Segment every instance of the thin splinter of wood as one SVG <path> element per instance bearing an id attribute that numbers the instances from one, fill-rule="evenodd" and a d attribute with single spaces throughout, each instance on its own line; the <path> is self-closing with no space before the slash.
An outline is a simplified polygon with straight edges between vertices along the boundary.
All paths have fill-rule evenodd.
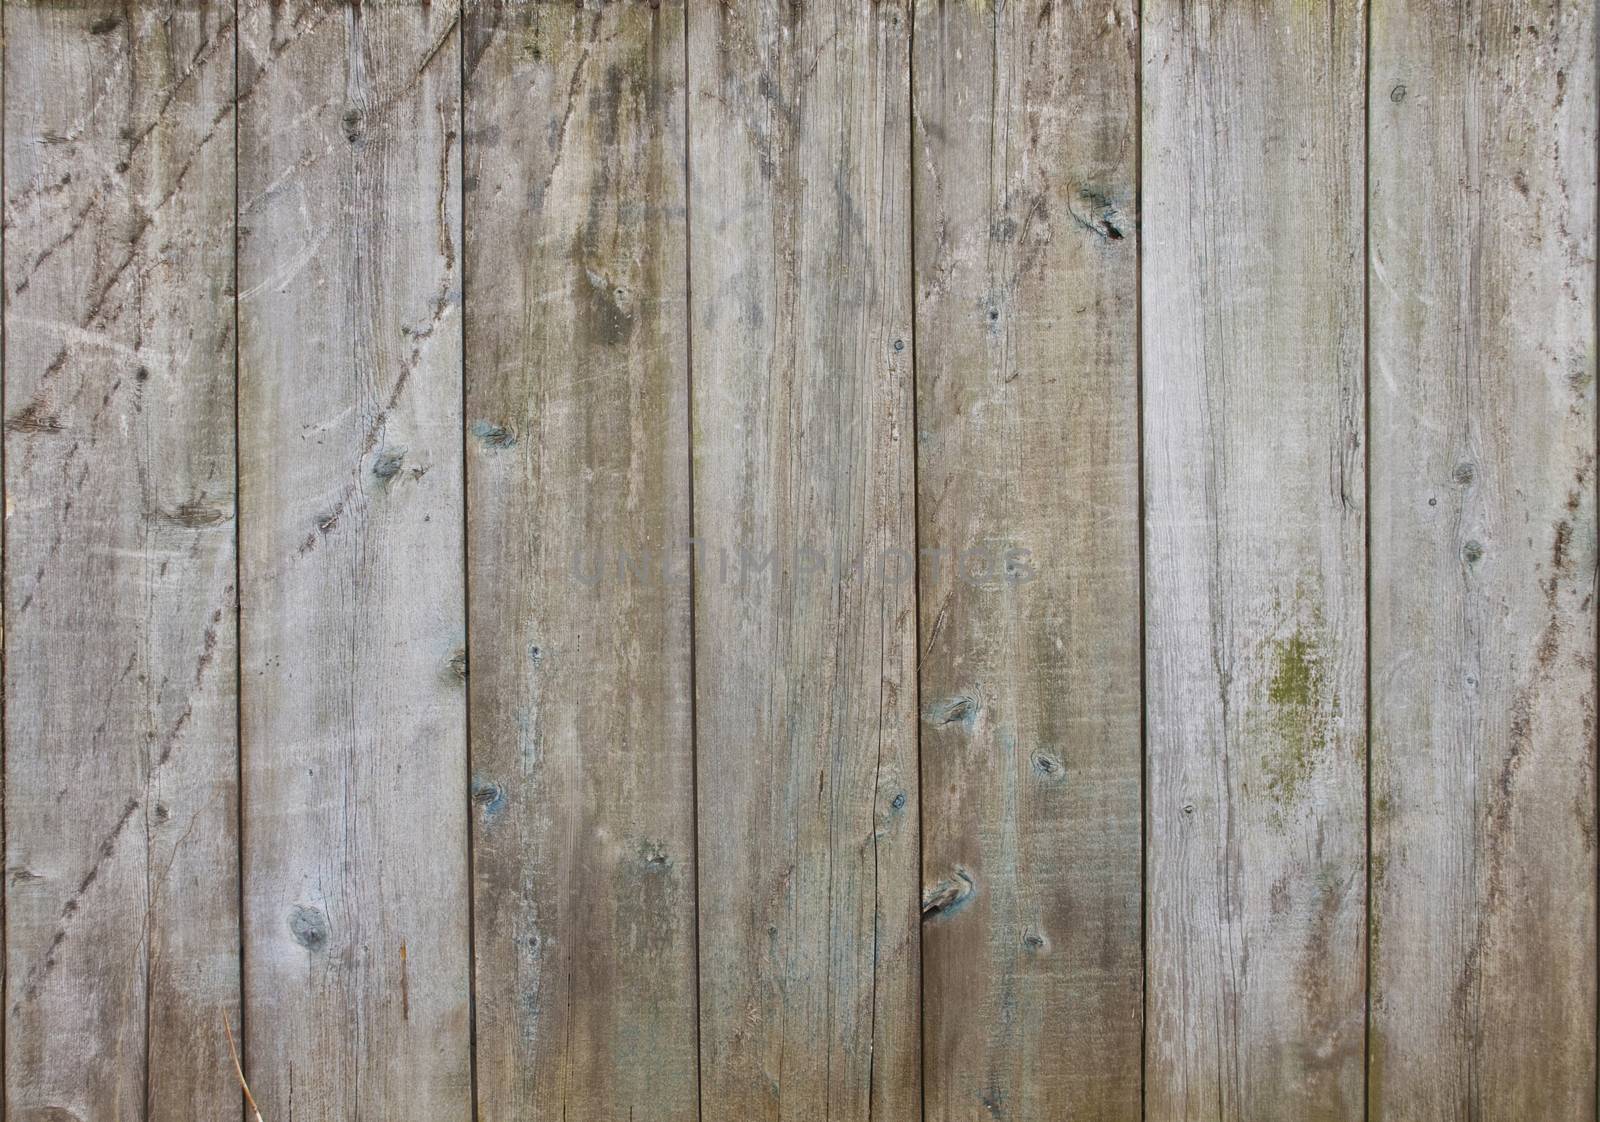
<path id="1" fill-rule="evenodd" d="M 247 1103 L 256 1122 L 264 1122 L 263 1117 L 256 1103 L 244 1074 L 235 1042 L 225 1010 L 219 1009 L 237 1079 Z"/>

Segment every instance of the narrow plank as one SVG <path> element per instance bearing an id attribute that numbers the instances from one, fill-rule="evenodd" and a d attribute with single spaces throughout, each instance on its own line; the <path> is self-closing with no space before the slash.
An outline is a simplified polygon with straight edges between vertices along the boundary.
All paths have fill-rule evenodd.
<path id="1" fill-rule="evenodd" d="M 1373 992 L 1369 1091 L 1373 1119 L 1513 1118 L 1594 1119 L 1595 1101 L 1595 340 L 1595 8 L 1554 2 L 1376 3 L 1372 18 L 1370 250 L 1372 410 Z"/>
<path id="2" fill-rule="evenodd" d="M 233 21 L 228 5 L 160 4 L 7 5 L 5 91 L 6 709 L 6 1109 L 16 1118 L 182 1119 L 227 1117 L 238 1109 L 219 1015 L 238 1021 L 238 965 L 233 266 Z"/>
<path id="3" fill-rule="evenodd" d="M 1365 485 L 1363 352 L 1364 10 L 1357 0 L 1311 5 L 1292 0 L 1201 6 L 1158 0 L 1144 7 L 1142 300 L 1146 575 L 1148 924 L 1146 1087 L 1151 1119 L 1360 1119 L 1363 1109 L 1365 914 Z"/>
<path id="4" fill-rule="evenodd" d="M 689 502 L 683 3 L 546 5 L 470 0 L 466 30 L 466 148 L 467 389 L 472 757 L 479 1103 L 483 1118 L 692 1120 L 697 1118 L 694 827 L 688 548 Z"/>
<path id="5" fill-rule="evenodd" d="M 1005 5 L 927 4 L 917 9 L 914 61 L 919 532 L 921 559 L 924 883 L 932 895 L 923 936 L 927 1118 L 1139 1118 L 1141 1076 L 1141 797 L 1137 345 L 1137 21 L 1131 2 L 1092 8 L 1030 0 Z"/>
<path id="6" fill-rule="evenodd" d="M 325 3 L 318 0 L 243 0 L 240 24 L 240 425 L 247 1058 L 256 1096 L 267 1117 L 470 1117 L 469 923 L 462 460 L 458 9 L 451 3 Z"/>
<path id="7" fill-rule="evenodd" d="M 919 1109 L 918 874 L 909 153 L 909 11 L 902 3 L 757 1 L 696 7 L 689 14 L 690 249 L 695 529 L 704 559 L 695 593 L 703 1109 L 706 1120 L 916 1118 Z"/>

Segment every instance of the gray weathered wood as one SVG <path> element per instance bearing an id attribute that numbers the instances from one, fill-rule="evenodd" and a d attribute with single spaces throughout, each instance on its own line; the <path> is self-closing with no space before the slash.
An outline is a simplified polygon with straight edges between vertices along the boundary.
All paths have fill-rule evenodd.
<path id="1" fill-rule="evenodd" d="M 1373 768 L 1371 1114 L 1373 1119 L 1595 1118 L 1595 245 L 1595 10 L 1593 4 L 1384 2 L 1372 12 L 1370 220 Z"/>
<path id="2" fill-rule="evenodd" d="M 755 0 L 735 5 L 695 5 L 688 14 L 691 291 L 695 529 L 705 558 L 695 592 L 703 1110 L 707 1120 L 916 1118 L 919 1104 L 917 795 L 909 165 L 909 12 L 903 4 L 852 0 L 813 4 Z"/>
<path id="3" fill-rule="evenodd" d="M 6 1110 L 16 1119 L 184 1119 L 229 1117 L 237 1108 L 219 1013 L 238 1019 L 233 408 L 233 22 L 227 5 L 8 5 L 5 14 L 6 649 Z"/>
<path id="4" fill-rule="evenodd" d="M 1146 1089 L 1150 1119 L 1360 1119 L 1363 1108 L 1365 897 L 1365 676 L 1363 290 L 1364 13 L 1360 3 L 1275 0 L 1210 6 L 1162 0 L 1144 6 L 1142 299 L 1146 580 L 1148 921 Z"/>
<path id="5" fill-rule="evenodd" d="M 916 208 L 918 451 L 924 810 L 926 1093 L 929 1119 L 1138 1119 L 1140 1110 L 1141 924 L 1139 533 L 1138 527 L 1136 18 L 1131 3 L 1090 8 L 1034 1 L 993 6 L 957 2 L 920 5 L 915 23 L 914 162 Z"/>
<path id="6" fill-rule="evenodd" d="M 684 9 L 682 4 L 512 4 L 470 0 L 466 30 L 466 237 L 471 696 L 479 1107 L 484 1118 L 691 1120 L 697 1118 L 694 840 L 688 551 L 689 489 L 684 146 Z"/>
<path id="7" fill-rule="evenodd" d="M 239 80 L 240 394 L 246 1049 L 251 1084 L 266 1117 L 469 1118 L 469 972 L 460 300 L 459 29 L 455 4 L 244 0 L 241 6 Z"/>

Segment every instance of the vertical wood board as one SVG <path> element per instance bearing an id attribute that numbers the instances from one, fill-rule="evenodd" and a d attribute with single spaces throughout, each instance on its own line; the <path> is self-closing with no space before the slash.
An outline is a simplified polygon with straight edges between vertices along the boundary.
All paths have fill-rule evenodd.
<path id="1" fill-rule="evenodd" d="M 1142 296 L 1147 736 L 1147 1037 L 1145 1070 L 1147 1116 L 1165 1119 L 1361 1119 L 1365 986 L 1365 481 L 1363 355 L 1364 11 L 1357 1 L 1313 5 L 1273 0 L 1225 5 L 1146 4 L 1143 15 Z"/>
<path id="2" fill-rule="evenodd" d="M 695 532 L 706 560 L 695 594 L 703 1117 L 713 1120 L 914 1118 L 919 1111 L 918 894 L 911 246 L 908 152 L 910 12 L 901 4 L 852 0 L 805 6 L 762 0 L 748 4 L 695 6 L 688 16 L 692 406 Z"/>
<path id="3" fill-rule="evenodd" d="M 1141 805 L 1137 344 L 1137 20 L 1132 6 L 921 4 L 916 12 L 913 98 L 917 301 L 918 448 L 925 919 L 924 1004 L 928 1118 L 1139 1118 L 1141 1078 Z"/>
<path id="4" fill-rule="evenodd" d="M 233 351 L 233 23 L 228 6 L 8 5 L 5 10 L 5 85 L 6 843 L 6 1108 L 18 1118 L 172 1119 L 222 1116 L 236 1109 L 219 1017 L 238 1019 Z"/>
<path id="5" fill-rule="evenodd" d="M 1372 969 L 1369 1097 L 1372 1119 L 1595 1118 L 1595 264 L 1595 19 L 1592 5 L 1380 3 L 1372 13 L 1370 244 L 1372 435 Z"/>
<path id="6" fill-rule="evenodd" d="M 247 1058 L 254 1093 L 266 1116 L 470 1118 L 469 937 L 461 383 L 460 69 L 458 11 L 453 4 L 336 4 L 246 0 L 241 6 L 239 104 L 240 414 Z"/>
<path id="7" fill-rule="evenodd" d="M 483 1117 L 694 1120 L 697 1116 L 696 968 L 689 550 L 689 494 L 683 5 L 507 5 L 471 3 L 466 31 L 466 153 L 467 385 L 474 863 L 479 1108 Z"/>

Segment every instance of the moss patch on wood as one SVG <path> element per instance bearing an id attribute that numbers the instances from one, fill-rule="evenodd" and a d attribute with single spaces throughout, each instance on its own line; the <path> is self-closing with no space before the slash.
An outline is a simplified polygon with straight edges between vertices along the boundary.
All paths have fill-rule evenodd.
<path id="1" fill-rule="evenodd" d="M 1327 750 L 1333 716 L 1337 709 L 1337 698 L 1330 701 L 1319 628 L 1300 625 L 1286 637 L 1268 640 L 1266 652 L 1270 671 L 1266 686 L 1268 736 L 1261 765 L 1269 794 L 1275 805 L 1272 817 L 1280 826 L 1283 814 L 1302 797 L 1320 758 Z"/>

